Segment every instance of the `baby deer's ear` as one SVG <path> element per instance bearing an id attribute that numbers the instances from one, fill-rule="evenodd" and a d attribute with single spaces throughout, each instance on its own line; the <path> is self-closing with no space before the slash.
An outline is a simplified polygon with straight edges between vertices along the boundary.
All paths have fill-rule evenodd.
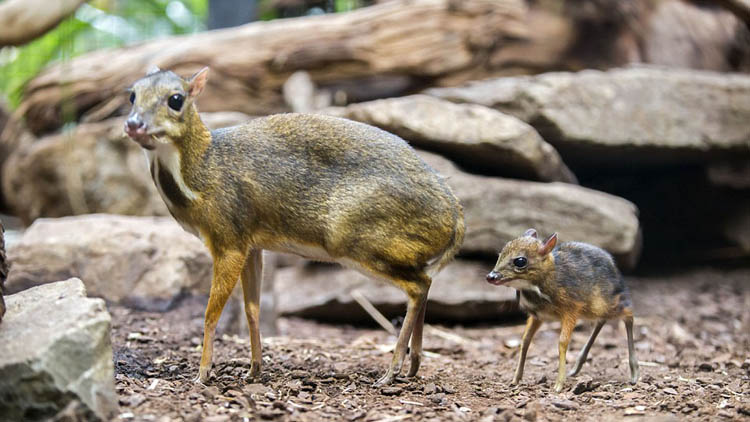
<path id="1" fill-rule="evenodd" d="M 526 230 L 523 236 L 526 237 L 531 237 L 536 239 L 537 237 L 537 232 L 535 229 L 531 228 L 527 230 Z"/>
<path id="2" fill-rule="evenodd" d="M 205 86 L 207 79 L 209 69 L 208 67 L 204 67 L 189 79 L 189 95 L 192 97 L 197 97 L 203 90 Z"/>
<path id="3" fill-rule="evenodd" d="M 539 255 L 543 256 L 546 255 L 553 250 L 556 245 L 557 241 L 557 233 L 554 233 L 548 237 L 539 248 L 538 251 Z"/>
<path id="4" fill-rule="evenodd" d="M 158 66 L 154 65 L 147 70 L 146 76 L 149 76 L 160 72 L 161 70 Z"/>

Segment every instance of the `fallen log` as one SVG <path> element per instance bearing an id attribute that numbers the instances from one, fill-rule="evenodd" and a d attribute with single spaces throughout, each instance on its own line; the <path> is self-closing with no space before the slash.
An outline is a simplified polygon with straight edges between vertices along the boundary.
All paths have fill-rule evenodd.
<path id="1" fill-rule="evenodd" d="M 30 130 L 37 136 L 57 130 L 66 121 L 97 121 L 125 112 L 129 105 L 123 90 L 153 65 L 187 75 L 206 65 L 213 68 L 209 86 L 199 101 L 201 111 L 233 110 L 255 115 L 286 111 L 281 92 L 282 85 L 294 71 L 307 70 L 318 87 L 327 88 L 339 84 L 359 88 L 364 84 L 377 84 L 383 96 L 397 95 L 434 85 L 454 84 L 499 73 L 501 69 L 519 66 L 519 62 L 535 45 L 528 42 L 539 37 L 539 31 L 531 31 L 525 20 L 527 8 L 523 0 L 484 1 L 480 0 L 398 0 L 346 13 L 251 23 L 243 26 L 191 35 L 166 38 L 120 49 L 97 51 L 51 67 L 29 82 L 16 116 L 24 116 Z M 557 63 L 557 54 L 549 54 L 540 67 Z M 546 46 L 563 52 L 568 44 L 558 41 L 558 47 Z"/>
<path id="2" fill-rule="evenodd" d="M 86 0 L 67 0 L 50 2 L 46 0 L 6 0 L 0 3 L 0 47 L 12 45 L 20 45 L 30 41 L 42 35 L 56 26 L 64 19 L 75 11 Z"/>

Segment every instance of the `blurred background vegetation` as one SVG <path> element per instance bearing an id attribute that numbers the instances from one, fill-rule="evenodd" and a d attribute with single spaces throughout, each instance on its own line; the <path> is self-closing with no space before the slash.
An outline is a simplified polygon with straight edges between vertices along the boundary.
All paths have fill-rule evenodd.
<path id="1" fill-rule="evenodd" d="M 37 39 L 20 47 L 6 47 L 0 49 L 0 98 L 14 108 L 19 104 L 24 85 L 50 63 L 57 61 L 63 61 L 93 50 L 121 47 L 152 39 L 173 35 L 188 34 L 260 20 L 266 20 L 316 14 L 344 12 L 374 3 L 366 0 L 328 0 L 318 1 L 284 0 L 92 0 L 83 5 L 72 15 L 55 28 Z M 245 11 L 238 15 L 237 10 Z"/>

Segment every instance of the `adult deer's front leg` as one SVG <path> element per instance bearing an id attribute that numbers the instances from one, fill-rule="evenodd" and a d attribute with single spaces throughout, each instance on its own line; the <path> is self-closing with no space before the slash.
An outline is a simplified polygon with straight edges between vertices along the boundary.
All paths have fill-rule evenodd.
<path id="1" fill-rule="evenodd" d="M 261 339 L 259 327 L 260 303 L 260 295 L 263 267 L 263 263 L 262 250 L 256 249 L 251 251 L 247 256 L 241 277 L 245 304 L 245 311 L 249 328 L 251 347 L 251 354 L 252 362 L 249 377 L 252 378 L 260 374 L 262 358 L 262 352 Z"/>
<path id="2" fill-rule="evenodd" d="M 244 261 L 244 254 L 236 251 L 226 251 L 214 255 L 213 266 L 213 275 L 209 298 L 205 313 L 203 346 L 198 376 L 195 381 L 205 383 L 208 379 L 209 372 L 212 366 L 213 344 L 216 326 L 222 311 L 240 275 Z"/>

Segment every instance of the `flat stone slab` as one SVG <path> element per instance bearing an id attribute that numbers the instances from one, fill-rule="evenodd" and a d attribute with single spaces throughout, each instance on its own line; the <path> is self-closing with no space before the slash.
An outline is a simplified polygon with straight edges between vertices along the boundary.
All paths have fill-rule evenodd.
<path id="1" fill-rule="evenodd" d="M 558 181 L 576 183 L 576 179 L 572 172 L 565 166 L 556 150 L 539 135 L 534 128 L 513 116 L 480 105 L 468 104 L 456 104 L 425 95 L 415 95 L 399 98 L 392 98 L 354 104 L 344 107 L 324 109 L 323 112 L 373 125 L 400 136 L 417 148 L 438 152 L 448 157 L 466 169 L 483 174 L 522 178 L 541 181 Z"/>
<path id="2" fill-rule="evenodd" d="M 277 270 L 274 285 L 278 299 L 278 310 L 281 315 L 308 317 L 338 323 L 373 321 L 351 295 L 355 289 L 389 318 L 404 317 L 407 296 L 400 289 L 385 282 L 374 280 L 356 271 L 342 268 L 336 265 L 309 264 L 302 266 L 288 267 Z M 509 314 L 517 312 L 515 291 L 511 288 L 491 285 L 485 281 L 485 276 L 492 268 L 492 264 L 472 261 L 457 260 L 445 267 L 433 280 L 428 299 L 427 320 L 460 322 L 483 321 L 507 318 Z"/>
<path id="3" fill-rule="evenodd" d="M 508 241 L 523 234 L 527 228 L 536 228 L 542 236 L 558 232 L 561 241 L 571 240 L 587 242 L 603 248 L 612 254 L 623 269 L 633 268 L 641 251 L 641 238 L 638 211 L 634 204 L 620 197 L 567 183 L 544 183 L 480 176 L 461 171 L 450 161 L 436 154 L 419 151 L 420 156 L 431 166 L 444 176 L 464 208 L 466 231 L 462 252 L 467 253 L 495 256 Z"/>
<path id="4" fill-rule="evenodd" d="M 622 165 L 671 163 L 687 161 L 705 162 L 720 156 L 750 155 L 750 76 L 694 70 L 653 67 L 633 67 L 606 71 L 588 70 L 575 73 L 558 72 L 529 76 L 500 78 L 474 82 L 459 87 L 427 89 L 427 94 L 459 103 L 481 104 L 515 116 L 535 127 L 545 139 L 559 149 L 566 160 L 573 159 L 579 164 L 614 163 Z"/>
<path id="5" fill-rule="evenodd" d="M 110 301 L 149 310 L 165 311 L 184 293 L 208 294 L 210 286 L 212 262 L 208 251 L 199 239 L 184 230 L 170 217 L 139 217 L 98 214 L 49 219 L 37 219 L 8 251 L 12 266 L 6 285 L 7 292 L 17 292 L 29 287 L 71 277 L 80 277 L 85 283 L 89 294 Z"/>

